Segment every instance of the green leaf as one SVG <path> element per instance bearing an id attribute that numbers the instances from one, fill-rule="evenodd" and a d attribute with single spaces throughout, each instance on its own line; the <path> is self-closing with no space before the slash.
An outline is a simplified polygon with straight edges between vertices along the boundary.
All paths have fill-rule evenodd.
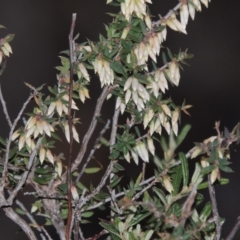
<path id="1" fill-rule="evenodd" d="M 168 63 L 167 62 L 166 54 L 163 52 L 162 55 L 162 59 L 164 64 Z"/>
<path id="2" fill-rule="evenodd" d="M 89 211 L 81 213 L 81 216 L 87 218 L 91 217 L 94 213 L 93 211 Z"/>
<path id="3" fill-rule="evenodd" d="M 35 171 L 36 174 L 42 174 L 40 175 L 44 174 L 47 174 L 53 171 L 51 170 L 53 169 L 47 168 L 36 168 Z"/>
<path id="4" fill-rule="evenodd" d="M 191 125 L 188 124 L 184 126 L 177 138 L 177 142 L 178 146 L 180 145 L 185 138 L 191 128 Z"/>
<path id="5" fill-rule="evenodd" d="M 26 211 L 25 211 L 20 208 L 16 208 L 15 210 L 18 214 L 23 215 L 27 214 L 26 213 Z"/>
<path id="6" fill-rule="evenodd" d="M 153 187 L 153 190 L 157 195 L 160 199 L 165 206 L 167 203 L 166 197 L 162 190 L 156 187 Z"/>
<path id="7" fill-rule="evenodd" d="M 173 60 L 174 57 L 173 54 L 172 54 L 170 49 L 168 47 L 167 49 L 168 55 L 171 60 Z"/>
<path id="8" fill-rule="evenodd" d="M 203 221 L 201 222 L 206 222 L 207 218 L 211 215 L 212 210 L 212 206 L 210 202 L 207 202 L 204 207 L 201 213 L 199 218 Z"/>
<path id="9" fill-rule="evenodd" d="M 0 138 L 0 144 L 3 144 L 1 145 L 6 146 L 6 140 L 4 140 L 1 136 Z"/>
<path id="10" fill-rule="evenodd" d="M 149 216 L 153 214 L 151 212 L 147 212 L 143 214 L 139 214 L 134 217 L 129 224 L 129 226 L 133 226 L 137 224 L 144 219 Z"/>
<path id="11" fill-rule="evenodd" d="M 230 167 L 226 166 L 222 166 L 220 165 L 219 167 L 222 171 L 230 173 L 230 172 L 234 172 L 233 171 Z"/>
<path id="12" fill-rule="evenodd" d="M 120 180 L 121 182 L 122 177 L 115 177 L 117 178 L 110 183 L 110 187 L 112 188 L 119 184 Z"/>
<path id="13" fill-rule="evenodd" d="M 174 169 L 176 169 L 176 171 L 172 176 L 173 181 L 172 179 L 173 190 L 174 188 L 173 194 L 174 196 L 178 194 L 182 179 L 183 175 L 182 167 L 180 166 L 178 166 Z"/>
<path id="14" fill-rule="evenodd" d="M 180 152 L 179 155 L 180 161 L 181 159 L 181 164 L 183 176 L 183 186 L 187 186 L 188 185 L 189 177 L 189 170 L 188 161 L 184 153 Z"/>
<path id="15" fill-rule="evenodd" d="M 79 182 L 75 185 L 81 190 L 82 190 L 86 189 L 88 193 L 89 190 L 86 188 L 87 187 L 80 182 Z"/>
<path id="16" fill-rule="evenodd" d="M 98 172 L 102 169 L 98 167 L 94 167 L 92 168 L 87 168 L 85 169 L 85 173 L 90 174 Z"/>
<path id="17" fill-rule="evenodd" d="M 119 171 L 124 171 L 125 170 L 124 167 L 123 168 L 120 164 L 116 163 L 114 164 L 114 168 L 118 170 Z"/>
<path id="18" fill-rule="evenodd" d="M 216 167 L 213 165 L 206 167 L 201 170 L 201 173 L 204 175 L 209 173 Z"/>
<path id="19" fill-rule="evenodd" d="M 15 34 L 9 34 L 3 39 L 7 42 L 11 42 L 14 38 Z"/>
<path id="20" fill-rule="evenodd" d="M 118 236 L 119 238 L 120 236 L 116 228 L 115 227 L 115 226 L 108 224 L 104 222 L 100 222 L 99 224 L 105 229 L 111 233 L 113 233 L 113 234 Z"/>
<path id="21" fill-rule="evenodd" d="M 54 176 L 51 175 L 50 175 L 43 177 L 39 177 L 35 176 L 34 179 L 34 181 L 42 185 L 46 185 L 45 184 L 49 183 L 49 182 L 52 178 Z"/>
<path id="22" fill-rule="evenodd" d="M 115 61 L 111 63 L 110 66 L 113 70 L 114 71 L 117 73 L 124 75 L 125 75 L 125 71 L 123 66 L 120 62 L 116 61 Z"/>

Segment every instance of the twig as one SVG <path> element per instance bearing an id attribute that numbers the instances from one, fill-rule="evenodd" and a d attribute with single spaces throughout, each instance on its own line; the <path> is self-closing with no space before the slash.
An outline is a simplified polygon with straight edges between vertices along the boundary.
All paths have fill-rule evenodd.
<path id="1" fill-rule="evenodd" d="M 99 184 L 87 197 L 86 195 L 85 202 L 89 202 L 88 201 L 99 193 L 103 187 L 104 186 L 105 186 L 107 180 L 111 172 L 112 172 L 113 166 L 116 162 L 117 161 L 111 161 L 108 167 Z"/>
<path id="2" fill-rule="evenodd" d="M 143 161 L 142 168 L 142 178 L 143 182 L 145 179 L 146 165 L 145 161 L 144 163 Z"/>
<path id="3" fill-rule="evenodd" d="M 73 137 L 72 124 L 73 126 L 72 119 L 72 111 L 71 113 L 72 105 L 73 84 L 73 76 L 74 66 L 73 66 L 75 61 L 74 58 L 74 45 L 73 34 L 75 26 L 76 18 L 76 13 L 72 14 L 72 21 L 69 35 L 69 39 L 70 59 L 70 75 L 69 92 L 68 113 L 68 118 L 69 134 L 70 138 L 69 145 L 69 156 L 68 160 L 67 177 L 67 181 L 68 209 L 68 216 L 66 230 L 66 240 L 70 240 L 71 236 L 71 230 L 70 232 L 71 225 L 72 215 L 72 211 L 71 190 L 71 164 L 72 160 L 73 142 Z"/>
<path id="4" fill-rule="evenodd" d="M 100 141 L 105 132 L 109 129 L 110 121 L 111 120 L 108 120 L 104 127 L 101 131 L 98 137 L 95 142 L 94 146 L 89 155 L 82 168 L 81 167 L 81 171 L 78 176 L 75 182 L 78 183 L 85 170 L 91 159 L 98 147 L 98 144 Z"/>
<path id="5" fill-rule="evenodd" d="M 94 236 L 87 239 L 88 240 L 96 240 L 102 236 L 108 233 L 108 231 L 104 229 L 105 230 L 103 230 L 99 233 Z"/>
<path id="6" fill-rule="evenodd" d="M 173 12 L 177 11 L 182 5 L 181 1 L 180 3 L 179 3 L 172 9 L 161 19 L 157 21 L 152 23 L 152 25 L 153 27 L 158 26 L 161 24 L 163 18 L 165 20 L 169 18 Z"/>
<path id="7" fill-rule="evenodd" d="M 110 139 L 110 153 L 112 153 L 113 149 L 113 145 L 115 144 L 116 140 L 117 126 L 120 112 L 120 108 L 118 108 L 117 110 L 116 108 L 113 118 L 112 127 Z M 112 190 L 111 193 L 111 198 L 114 199 L 115 199 L 115 190 Z M 114 173 L 110 173 L 110 183 L 111 183 L 114 177 Z M 111 201 L 111 207 L 114 207 L 114 203 L 115 202 Z M 111 216 L 115 215 L 114 214 L 113 210 L 112 212 L 111 210 Z"/>
<path id="8" fill-rule="evenodd" d="M 133 201 L 137 199 L 145 192 L 154 185 L 155 185 L 155 184 L 157 181 L 155 178 L 151 183 L 144 188 L 133 197 L 132 200 Z"/>
<path id="9" fill-rule="evenodd" d="M 50 236 L 46 230 L 42 225 L 41 228 L 42 230 L 48 238 L 48 240 L 53 240 Z"/>
<path id="10" fill-rule="evenodd" d="M 84 137 L 82 143 L 80 150 L 75 160 L 72 165 L 72 172 L 75 171 L 81 162 L 86 151 L 88 144 L 89 141 L 96 127 L 97 123 L 97 117 L 99 117 L 103 103 L 105 100 L 107 96 L 113 89 L 117 87 L 117 85 L 116 85 L 109 87 L 105 86 L 99 98 L 98 98 L 96 106 L 92 120 L 87 132 Z"/>
<path id="11" fill-rule="evenodd" d="M 197 192 L 197 185 L 194 185 L 191 191 L 191 192 L 183 205 L 182 209 L 181 218 L 181 222 L 182 226 L 184 226 L 187 218 L 191 215 L 191 212 L 192 206 L 194 203 Z"/>
<path id="12" fill-rule="evenodd" d="M 25 102 L 22 107 L 22 108 L 18 114 L 17 118 L 14 121 L 11 128 L 9 135 L 8 142 L 6 148 L 6 154 L 5 158 L 4 167 L 2 174 L 2 177 L 0 185 L 0 191 L 3 191 L 3 189 L 5 185 L 4 183 L 6 179 L 8 170 L 8 164 L 10 149 L 11 144 L 12 140 L 11 141 L 12 135 L 13 133 L 17 124 L 23 113 L 29 102 L 30 102 L 34 95 L 32 93 Z"/>
<path id="13" fill-rule="evenodd" d="M 113 192 L 111 188 L 108 186 L 107 187 L 110 194 L 111 200 L 111 201 L 113 204 L 113 205 L 116 209 L 119 215 L 120 213 L 121 215 L 121 211 L 118 206 L 116 202 L 116 196 L 113 194 L 111 193 Z"/>
<path id="14" fill-rule="evenodd" d="M 88 207 L 87 210 L 91 210 L 97 208 L 106 203 L 111 201 L 111 197 L 107 198 L 103 201 L 105 202 L 100 202 L 91 206 Z M 155 179 L 155 177 L 152 177 L 140 183 L 139 185 L 142 186 L 146 184 L 147 184 Z M 127 193 L 125 192 L 121 192 L 116 194 L 115 193 L 115 198 L 117 198 L 125 195 Z M 128 192 L 131 190 L 127 191 Z"/>
<path id="15" fill-rule="evenodd" d="M 10 128 L 12 128 L 12 123 L 9 115 L 8 112 L 5 100 L 4 100 L 1 88 L 1 84 L 0 87 L 0 100 L 2 104 L 3 109 L 5 116 L 6 119 Z"/>
<path id="16" fill-rule="evenodd" d="M 85 240 L 83 233 L 80 227 L 79 229 L 79 233 L 81 240 Z"/>
<path id="17" fill-rule="evenodd" d="M 29 212 L 23 204 L 24 203 L 22 203 L 18 200 L 16 200 L 16 204 L 25 212 L 25 214 L 31 222 L 32 223 L 36 226 L 38 226 L 40 227 L 36 227 L 37 231 L 40 232 L 44 232 L 44 233 L 48 238 L 49 240 L 53 240 L 52 239 L 48 233 L 43 226 L 40 226 L 38 224 L 32 215 L 32 214 L 29 213 Z"/>
<path id="18" fill-rule="evenodd" d="M 240 226 L 240 217 L 238 217 L 236 222 L 234 226 L 227 237 L 226 238 L 225 240 L 232 240 L 234 237 L 237 231 L 239 230 Z"/>
<path id="19" fill-rule="evenodd" d="M 212 206 L 214 221 L 216 225 L 216 234 L 214 240 L 219 240 L 221 236 L 221 229 L 222 225 L 220 221 L 219 213 L 218 212 L 216 198 L 215 194 L 215 190 L 211 183 L 210 174 L 208 176 L 208 186 L 210 198 Z"/>

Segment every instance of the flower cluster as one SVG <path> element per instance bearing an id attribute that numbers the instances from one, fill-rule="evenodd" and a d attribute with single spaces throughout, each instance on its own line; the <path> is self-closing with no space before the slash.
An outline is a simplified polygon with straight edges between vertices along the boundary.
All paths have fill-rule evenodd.
<path id="1" fill-rule="evenodd" d="M 146 15 L 146 2 L 148 3 L 152 3 L 151 0 L 125 0 L 125 2 L 121 2 L 121 10 L 127 20 L 130 21 L 130 18 L 133 12 L 140 18 L 144 18 L 142 17 Z"/>
<path id="2" fill-rule="evenodd" d="M 79 142 L 79 136 L 74 125 L 77 121 L 78 122 L 79 119 L 73 119 L 72 129 L 73 137 L 79 144 L 80 140 Z M 65 136 L 68 142 L 70 142 L 70 132 L 69 125 L 68 121 L 65 121 L 64 124 L 64 128 Z"/>
<path id="3" fill-rule="evenodd" d="M 171 111 L 167 104 L 161 104 L 160 106 L 162 110 L 161 112 L 154 112 L 151 108 L 147 109 L 144 115 L 143 124 L 145 129 L 148 125 L 150 129 L 150 135 L 151 135 L 155 132 L 161 135 L 162 131 L 162 127 L 164 127 L 168 134 L 170 134 L 171 127 L 172 124 L 172 129 L 175 135 L 179 134 L 178 133 L 178 122 L 180 115 L 180 111 L 177 107 L 174 111 Z M 169 121 L 171 118 L 171 125 Z"/>
<path id="4" fill-rule="evenodd" d="M 138 165 L 139 160 L 139 156 L 144 162 L 149 162 L 149 157 L 148 150 L 154 157 L 155 152 L 155 148 L 154 145 L 153 140 L 151 137 L 147 137 L 147 144 L 145 144 L 145 142 L 138 140 L 136 143 L 135 147 L 132 149 L 131 150 L 129 154 L 129 150 L 125 155 L 124 153 L 124 157 L 129 163 L 130 161 L 130 153 L 135 163 Z"/>
<path id="5" fill-rule="evenodd" d="M 27 122 L 25 127 L 24 130 L 18 130 L 13 133 L 12 137 L 12 141 L 16 140 L 19 137 L 18 145 L 19 151 L 24 147 L 25 143 L 26 143 L 28 147 L 32 150 L 35 148 L 35 144 L 33 139 L 35 139 L 40 135 L 38 134 L 42 135 L 46 134 L 47 136 L 51 137 L 51 132 L 55 132 L 53 126 L 49 123 L 40 110 L 36 108 L 34 116 L 31 116 Z"/>
<path id="6" fill-rule="evenodd" d="M 160 52 L 160 48 L 162 41 L 164 41 L 166 38 L 166 28 L 164 28 L 161 32 L 157 33 L 152 33 L 147 37 L 139 44 L 134 48 L 134 52 L 136 56 L 138 65 L 143 65 L 148 61 L 149 55 L 153 61 L 156 62 L 157 62 L 156 56 L 159 56 Z M 147 68 L 145 65 L 145 69 L 147 70 Z"/>
<path id="7" fill-rule="evenodd" d="M 143 110 L 145 108 L 145 104 L 150 98 L 149 94 L 145 88 L 141 83 L 139 83 L 138 79 L 132 76 L 128 78 L 124 86 L 125 96 L 125 104 L 127 104 L 131 98 L 139 111 Z"/>
<path id="8" fill-rule="evenodd" d="M 101 83 L 101 87 L 103 87 L 105 85 L 109 85 L 113 84 L 114 78 L 114 73 L 110 66 L 109 62 L 108 62 L 102 58 L 101 57 L 97 57 L 93 63 L 92 61 L 94 68 L 96 74 L 98 72 Z"/>
<path id="9" fill-rule="evenodd" d="M 54 112 L 55 108 L 58 113 L 60 117 L 61 115 L 62 117 L 62 113 L 68 114 L 68 108 L 69 96 L 68 94 L 64 94 L 62 97 L 60 93 L 60 97 L 55 101 L 51 102 L 51 104 L 49 106 L 47 113 L 48 117 L 49 116 Z M 72 101 L 71 108 L 77 110 L 79 109 L 73 99 Z"/>

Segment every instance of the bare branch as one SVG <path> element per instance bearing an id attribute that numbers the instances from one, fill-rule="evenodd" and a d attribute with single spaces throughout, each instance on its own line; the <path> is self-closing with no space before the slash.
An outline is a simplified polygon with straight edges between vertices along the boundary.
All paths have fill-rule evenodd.
<path id="1" fill-rule="evenodd" d="M 182 209 L 181 218 L 181 223 L 184 227 L 186 219 L 191 215 L 191 210 L 194 203 L 197 192 L 197 185 L 194 185 L 191 191 L 191 192 L 183 205 Z"/>
<path id="2" fill-rule="evenodd" d="M 8 217 L 18 225 L 19 225 L 24 232 L 25 232 L 29 239 L 33 240 L 37 240 L 37 239 L 34 233 L 27 223 L 10 207 L 7 207 L 3 208 L 4 211 L 7 217 Z"/>
<path id="3" fill-rule="evenodd" d="M 97 123 L 97 117 L 99 117 L 103 103 L 105 100 L 107 96 L 113 89 L 117 87 L 117 85 L 113 85 L 115 86 L 107 87 L 108 86 L 104 87 L 104 88 L 99 98 L 98 98 L 96 106 L 92 120 L 87 132 L 84 137 L 83 140 L 80 150 L 73 164 L 72 165 L 72 172 L 77 169 L 77 168 L 80 164 L 83 158 L 87 148 L 88 144 L 89 141 L 96 127 Z"/>
<path id="4" fill-rule="evenodd" d="M 91 210 L 97 208 L 106 203 L 111 201 L 112 200 L 110 196 L 108 199 L 107 197 L 104 201 L 104 203 L 102 202 L 100 202 L 91 206 L 90 206 L 85 210 Z M 152 177 L 140 183 L 139 185 L 142 186 L 146 184 L 147 184 L 155 179 L 155 177 Z M 121 192 L 116 194 L 115 193 L 115 198 L 117 198 L 125 195 L 127 193 L 125 192 Z"/>
<path id="5" fill-rule="evenodd" d="M 210 173 L 208 176 L 208 186 L 210 198 L 212 206 L 214 221 L 216 225 L 216 234 L 214 240 L 219 240 L 221 236 L 221 231 L 222 225 L 220 221 L 219 213 L 218 212 L 216 199 L 215 190 L 212 184 L 211 185 Z"/>
<path id="6" fill-rule="evenodd" d="M 98 137 L 95 142 L 94 146 L 89 155 L 82 168 L 81 167 L 81 171 L 78 176 L 75 182 L 79 182 L 80 179 L 84 172 L 86 168 L 93 156 L 95 152 L 98 148 L 98 145 L 101 139 L 105 132 L 109 129 L 110 121 L 111 120 L 108 120 L 104 127 L 101 131 Z"/>
<path id="7" fill-rule="evenodd" d="M 23 204 L 23 203 L 18 200 L 16 200 L 16 204 L 25 212 L 25 214 L 31 222 L 33 224 L 36 226 L 37 231 L 41 233 L 42 231 L 48 238 L 48 240 L 52 240 L 52 239 L 46 230 L 43 226 L 39 226 L 35 219 L 34 218 L 30 212 L 29 214 L 29 212 Z"/>
<path id="8" fill-rule="evenodd" d="M 8 112 L 5 100 L 4 100 L 1 88 L 1 84 L 0 87 L 0 100 L 2 104 L 3 109 L 5 116 L 6 119 L 10 128 L 12 128 L 12 123 L 9 115 Z"/>
<path id="9" fill-rule="evenodd" d="M 152 23 L 152 25 L 153 27 L 158 26 L 161 24 L 163 18 L 164 19 L 168 19 L 171 15 L 172 13 L 177 11 L 182 5 L 182 3 L 181 2 L 177 4 L 173 9 L 169 10 L 169 11 L 162 19 L 160 16 L 160 20 L 157 21 Z"/>
<path id="10" fill-rule="evenodd" d="M 88 240 L 96 240 L 103 236 L 104 235 L 108 233 L 108 231 L 104 229 L 105 230 L 103 230 L 99 233 L 94 236 L 87 239 Z"/>
<path id="11" fill-rule="evenodd" d="M 236 222 L 233 228 L 230 232 L 228 236 L 227 236 L 225 240 L 232 240 L 239 229 L 240 227 L 240 217 L 238 217 Z"/>

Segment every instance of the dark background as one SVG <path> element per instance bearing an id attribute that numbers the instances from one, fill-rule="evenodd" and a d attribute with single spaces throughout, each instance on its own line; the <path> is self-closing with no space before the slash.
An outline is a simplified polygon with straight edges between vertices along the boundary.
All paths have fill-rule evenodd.
<path id="1" fill-rule="evenodd" d="M 180 34 L 168 29 L 168 37 L 164 45 L 169 47 L 175 53 L 188 48 L 190 53 L 194 53 L 194 58 L 189 61 L 190 67 L 185 67 L 181 75 L 180 87 L 171 89 L 170 93 L 174 101 L 180 105 L 185 98 L 188 103 L 195 106 L 190 110 L 192 117 L 183 117 L 183 123 L 191 123 L 193 127 L 188 138 L 189 144 L 184 147 L 186 151 L 193 146 L 192 142 L 200 141 L 216 133 L 213 128 L 215 120 L 221 120 L 221 127 L 225 126 L 231 129 L 240 119 L 239 103 L 240 79 L 240 4 L 238 0 L 212 0 L 207 10 L 204 6 L 202 13 L 196 13 L 195 21 L 190 20 L 187 29 L 188 35 Z M 6 70 L 0 79 L 2 90 L 12 119 L 14 119 L 22 104 L 28 96 L 30 90 L 22 83 L 25 81 L 35 86 L 45 83 L 52 86 L 56 83 L 56 71 L 54 67 L 59 65 L 58 53 L 68 48 L 68 36 L 72 13 L 77 12 L 76 32 L 81 33 L 79 42 L 85 41 L 86 38 L 96 41 L 99 33 L 105 34 L 104 23 L 110 23 L 112 18 L 105 13 L 110 11 L 115 12 L 119 9 L 104 5 L 107 0 L 70 0 L 66 1 L 60 0 L 20 0 L 0 0 L 0 24 L 4 25 L 9 29 L 0 31 L 0 37 L 4 37 L 8 33 L 16 33 L 15 39 L 11 44 L 14 53 L 8 61 Z M 230 185 L 216 188 L 220 216 L 227 219 L 223 227 L 223 238 L 229 232 L 240 213 L 240 191 L 239 187 L 240 177 L 240 147 L 233 151 L 232 158 L 234 173 L 226 175 L 230 177 Z M 26 239 L 23 233 L 16 234 L 19 228 L 6 218 L 1 210 L 0 227 L 0 239 Z M 153 0 L 154 6 L 151 11 L 156 17 L 159 13 L 164 16 L 179 1 L 173 0 Z M 81 118 L 83 129 L 87 127 L 94 105 L 88 103 L 86 108 L 82 110 Z M 6 137 L 9 130 L 2 112 L 0 112 L 0 135 Z M 90 86 L 92 98 L 100 92 L 98 80 Z M 240 239 L 240 234 L 237 235 L 235 239 Z"/>

